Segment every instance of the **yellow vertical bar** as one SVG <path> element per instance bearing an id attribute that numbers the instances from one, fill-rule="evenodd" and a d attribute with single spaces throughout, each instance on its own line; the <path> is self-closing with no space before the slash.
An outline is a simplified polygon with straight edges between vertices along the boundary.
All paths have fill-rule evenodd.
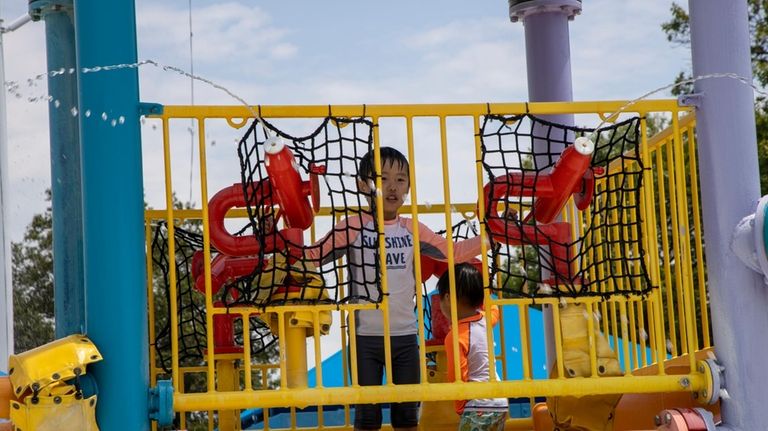
<path id="1" fill-rule="evenodd" d="M 445 222 L 446 226 L 446 235 L 447 239 L 446 244 L 449 280 L 450 287 L 451 321 L 453 351 L 459 353 L 458 334 L 457 303 L 455 279 L 454 257 L 453 253 L 451 205 L 447 142 L 446 119 L 443 115 L 439 116 L 442 171 Z M 448 366 L 453 366 L 456 379 L 460 379 L 461 373 L 458 355 L 454 355 L 454 364 L 448 364 Z"/>
<path id="2" fill-rule="evenodd" d="M 520 333 L 521 349 L 521 360 L 523 371 L 523 380 L 528 380 L 532 378 L 532 369 L 529 340 L 525 328 L 528 328 L 527 313 L 527 305 L 523 304 L 519 304 L 518 309 Z"/>
<path id="3" fill-rule="evenodd" d="M 424 329 L 424 307 L 421 289 L 419 288 L 422 275 L 421 262 L 421 256 L 419 232 L 418 205 L 416 181 L 416 172 L 415 167 L 416 163 L 414 147 L 413 128 L 413 121 L 411 116 L 405 117 L 406 123 L 407 140 L 409 167 L 409 183 L 411 198 L 411 216 L 415 227 L 412 232 L 414 244 L 413 259 L 415 278 L 418 331 L 419 352 L 420 362 L 420 379 L 421 383 L 427 383 L 427 373 L 425 356 L 426 352 Z"/>
<path id="4" fill-rule="evenodd" d="M 245 391 L 252 391 L 252 368 L 251 364 L 252 360 L 251 355 L 250 320 L 250 315 L 246 313 L 241 314 L 243 333 L 244 355 L 244 363 Z"/>
<path id="5" fill-rule="evenodd" d="M 676 159 L 677 157 L 674 147 L 675 140 L 673 139 L 667 147 L 667 152 L 669 183 L 669 190 L 670 212 L 672 220 L 672 243 L 675 259 L 674 271 L 675 281 L 675 289 L 677 308 L 677 317 L 680 340 L 680 354 L 687 353 L 686 347 L 688 335 L 686 332 L 684 318 L 684 310 L 683 277 L 681 267 L 683 265 L 681 256 L 682 256 L 681 245 L 679 239 L 680 226 L 678 220 L 680 216 L 678 203 L 677 184 L 677 175 L 676 171 L 678 163 Z"/>
<path id="6" fill-rule="evenodd" d="M 694 231 L 695 251 L 697 258 L 696 269 L 698 284 L 698 292 L 699 304 L 701 315 L 701 328 L 703 340 L 703 347 L 711 347 L 711 342 L 709 328 L 709 316 L 707 302 L 707 296 L 705 278 L 704 258 L 702 241 L 703 235 L 701 224 L 701 213 L 699 199 L 697 156 L 695 138 L 695 134 L 693 131 L 693 126 L 688 126 L 686 130 L 689 141 L 690 178 L 691 184 L 692 208 L 691 212 L 694 223 Z"/>
<path id="7" fill-rule="evenodd" d="M 178 341 L 177 278 L 175 262 L 175 234 L 173 196 L 171 169 L 170 140 L 168 118 L 162 118 L 163 136 L 166 206 L 166 224 L 168 232 L 169 283 L 170 301 L 169 313 L 171 330 L 172 380 L 174 391 L 178 391 L 179 385 Z"/>
<path id="8" fill-rule="evenodd" d="M 621 323 L 623 356 L 624 360 L 625 372 L 624 374 L 627 376 L 631 375 L 632 368 L 631 359 L 629 353 L 629 333 L 627 312 L 626 305 L 626 298 L 619 298 L 620 317 Z"/>
<path id="9" fill-rule="evenodd" d="M 287 346 L 285 322 L 284 312 L 281 310 L 276 311 L 278 319 L 278 339 L 279 355 L 280 377 L 280 389 L 286 389 L 288 388 L 287 354 Z"/>
<path id="10" fill-rule="evenodd" d="M 268 407 L 262 410 L 264 414 L 263 418 L 264 430 L 270 430 L 270 412 Z M 266 368 L 262 368 L 262 375 L 261 373 L 262 378 L 261 389 L 266 391 L 268 388 L 268 368 L 264 367 Z"/>
<path id="11" fill-rule="evenodd" d="M 320 388 L 324 387 L 323 382 L 322 357 L 320 339 L 320 331 L 319 312 L 314 309 L 312 313 L 313 317 L 313 336 L 315 359 L 316 382 L 315 387 Z M 317 406 L 317 420 L 319 429 L 324 429 L 324 423 L 323 406 Z"/>
<path id="12" fill-rule="evenodd" d="M 562 330 L 561 325 L 560 306 L 555 304 L 551 305 L 553 322 L 555 339 L 555 348 L 558 378 L 562 379 L 566 377 L 564 373 L 563 347 Z"/>
<path id="13" fill-rule="evenodd" d="M 660 235 L 662 243 L 663 255 L 662 261 L 663 265 L 663 284 L 660 276 L 660 288 L 664 289 L 666 295 L 658 295 L 664 297 L 666 302 L 666 312 L 670 319 L 668 324 L 669 330 L 665 335 L 669 341 L 669 352 L 673 357 L 677 356 L 677 332 L 674 316 L 674 304 L 673 295 L 674 289 L 671 272 L 671 268 L 669 255 L 670 247 L 668 235 L 668 230 L 666 202 L 666 188 L 664 174 L 666 165 L 664 162 L 664 154 L 661 149 L 667 150 L 670 144 L 668 140 L 655 152 L 657 180 L 657 187 L 659 194 L 659 205 Z M 668 348 L 665 346 L 665 353 Z M 660 254 L 656 254 L 657 259 Z M 660 304 L 662 308 L 664 304 Z"/>
<path id="14" fill-rule="evenodd" d="M 592 377 L 598 377 L 597 364 L 597 356 L 596 349 L 597 345 L 594 321 L 595 320 L 593 307 L 594 303 L 590 301 L 585 304 L 587 315 L 586 317 L 587 323 L 589 347 L 590 367 Z"/>
<path id="15" fill-rule="evenodd" d="M 350 343 L 350 362 L 352 381 L 352 386 L 356 387 L 359 386 L 358 377 L 357 359 L 356 348 L 356 324 L 355 311 L 349 313 L 348 319 L 349 317 L 348 329 L 350 333 L 349 337 Z"/>
<path id="16" fill-rule="evenodd" d="M 374 164 L 376 172 L 376 192 L 375 194 L 378 225 L 379 253 L 381 273 L 382 295 L 381 308 L 383 316 L 385 367 L 387 377 L 387 386 L 393 385 L 392 370 L 389 303 L 387 267 L 386 262 L 386 255 L 383 207 L 383 196 L 381 174 L 381 169 L 382 163 L 380 152 L 380 140 L 379 127 L 373 127 L 374 149 Z M 378 117 L 372 117 L 372 122 L 378 126 Z"/>
<path id="17" fill-rule="evenodd" d="M 213 316 L 214 312 L 212 296 L 210 258 L 210 235 L 208 209 L 207 166 L 205 144 L 205 125 L 203 120 L 198 117 L 198 141 L 200 160 L 200 167 L 203 233 L 204 272 L 205 282 L 206 324 L 207 349 L 208 385 L 208 392 L 215 391 L 214 351 L 213 324 Z"/>
<path id="18" fill-rule="evenodd" d="M 316 388 L 320 388 L 324 387 L 323 383 L 323 379 L 320 338 L 320 330 L 319 313 L 317 310 L 313 310 L 312 314 L 313 318 L 313 336 L 315 359 L 316 383 Z"/>
<path id="19" fill-rule="evenodd" d="M 636 320 L 634 301 L 629 300 L 627 306 L 628 306 L 630 327 L 630 340 L 632 349 L 631 352 L 633 364 L 635 368 L 639 368 L 638 351 L 638 341 L 639 335 L 637 324 L 637 318 Z"/>
<path id="20" fill-rule="evenodd" d="M 688 347 L 690 370 L 696 369 L 696 359 L 694 354 L 698 343 L 698 336 L 694 325 L 695 313 L 695 307 L 693 295 L 692 277 L 690 273 L 691 256 L 688 223 L 688 212 L 686 184 L 684 176 L 685 167 L 678 116 L 675 112 L 672 119 L 674 135 L 677 145 L 674 146 L 677 158 L 676 171 L 680 173 L 680 178 L 676 174 L 678 199 L 678 209 L 680 216 L 680 229 L 677 233 L 682 236 L 679 242 L 683 250 L 681 266 L 683 287 L 683 298 L 685 313 L 680 317 L 685 320 L 686 330 L 688 334 Z"/>
<path id="21" fill-rule="evenodd" d="M 478 216 L 481 226 L 480 230 L 481 244 L 481 262 L 483 270 L 481 271 L 484 289 L 484 302 L 486 325 L 486 332 L 488 351 L 488 360 L 491 365 L 491 369 L 489 373 L 489 381 L 497 381 L 497 376 L 495 372 L 496 366 L 495 345 L 493 335 L 493 327 L 491 318 L 493 303 L 490 293 L 490 284 L 487 257 L 487 247 L 488 241 L 486 237 L 487 234 L 483 217 L 485 213 L 485 203 L 483 197 L 478 200 Z M 473 116 L 473 130 L 475 138 L 475 149 L 476 159 L 475 164 L 477 192 L 480 197 L 484 196 L 484 192 L 482 160 L 482 153 L 480 133 L 480 126 L 478 116 Z M 501 346 L 504 346 L 503 329 L 503 308 L 499 307 L 499 318 Z M 503 374 L 506 376 L 506 353 L 504 348 L 500 348 Z M 521 331 L 528 326 L 521 326 Z M 524 334 L 521 333 L 521 339 Z"/>
<path id="22" fill-rule="evenodd" d="M 662 364 L 666 356 L 664 331 L 665 323 L 662 308 L 663 308 L 660 281 L 660 273 L 657 228 L 652 169 L 654 162 L 648 147 L 648 135 L 646 115 L 641 116 L 641 141 L 640 156 L 644 166 L 643 177 L 644 187 L 641 196 L 641 205 L 643 217 L 642 221 L 645 234 L 646 265 L 650 272 L 650 278 L 652 286 L 657 286 L 650 294 L 651 307 L 650 311 L 653 316 L 651 323 L 652 331 L 652 344 L 655 354 L 655 361 L 659 363 L 658 371 L 659 375 L 664 375 L 665 371 Z M 659 207 L 664 208 L 664 201 L 661 199 Z M 662 168 L 657 163 L 657 169 Z"/>
<path id="23" fill-rule="evenodd" d="M 343 387 L 350 385 L 349 377 L 350 371 L 350 365 L 348 361 L 351 355 L 343 354 L 351 349 L 347 335 L 347 331 L 343 330 L 352 323 L 348 322 L 345 326 L 347 312 L 345 308 L 341 307 L 339 311 L 340 319 L 340 324 L 342 328 L 340 332 L 341 339 Z M 336 277 L 339 281 L 338 285 L 339 293 L 338 291 L 339 298 L 344 298 L 346 294 L 343 283 L 345 275 L 341 268 L 342 265 L 338 265 Z M 344 420 L 345 425 L 349 425 L 351 420 L 349 403 L 344 404 Z M 335 215 L 334 225 L 340 221 L 340 215 Z"/>
<path id="24" fill-rule="evenodd" d="M 152 258 L 153 252 L 151 248 L 152 241 L 151 220 L 145 216 L 145 243 L 147 246 L 146 258 L 147 276 L 148 312 L 148 335 L 150 344 L 149 353 L 150 385 L 155 386 L 157 377 L 156 358 L 156 353 L 154 348 L 155 336 L 155 309 L 154 300 L 153 277 L 153 262 Z M 156 423 L 153 420 L 153 425 Z"/>

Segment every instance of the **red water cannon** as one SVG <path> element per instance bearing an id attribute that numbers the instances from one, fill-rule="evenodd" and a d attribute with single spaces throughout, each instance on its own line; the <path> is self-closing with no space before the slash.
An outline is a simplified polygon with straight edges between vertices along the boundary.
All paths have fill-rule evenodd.
<path id="1" fill-rule="evenodd" d="M 498 209 L 500 202 L 506 201 L 508 197 L 531 197 L 535 199 L 532 210 L 523 221 L 509 220 L 505 216 L 487 217 L 486 222 L 493 240 L 503 242 L 510 245 L 549 245 L 554 267 L 553 282 L 561 281 L 576 282 L 574 278 L 575 272 L 571 266 L 573 256 L 567 245 L 572 241 L 571 224 L 562 222 L 553 222 L 572 195 L 578 210 L 584 210 L 590 205 L 594 192 L 594 175 L 591 160 L 595 145 L 592 141 L 584 137 L 578 137 L 573 145 L 566 148 L 548 174 L 541 174 L 526 172 L 515 172 L 496 178 L 484 187 L 484 198 L 487 211 L 491 214 Z M 536 224 L 528 224 L 532 217 Z"/>
<path id="2" fill-rule="evenodd" d="M 252 191 L 251 202 L 257 202 L 271 214 L 276 205 L 275 216 L 262 226 L 262 240 L 252 236 L 234 236 L 227 231 L 224 221 L 229 210 L 248 206 L 242 184 L 237 183 L 223 189 L 214 195 L 209 202 L 209 227 L 211 242 L 220 253 L 211 261 L 211 294 L 216 295 L 223 286 L 251 273 L 266 264 L 258 256 L 288 249 L 290 263 L 302 257 L 303 231 L 312 225 L 314 213 L 319 211 L 320 203 L 318 174 L 325 174 L 325 167 L 310 164 L 310 177 L 308 181 L 303 181 L 294 155 L 280 137 L 272 136 L 264 143 L 266 171 L 269 177 L 250 185 Z M 225 353 L 238 349 L 234 342 L 233 329 L 234 315 L 214 315 L 214 335 L 217 353 Z M 197 252 L 193 258 L 192 270 L 196 288 L 205 294 L 205 278 L 202 252 Z M 280 218 L 286 227 L 276 234 L 275 230 Z M 223 303 L 217 302 L 215 307 L 223 307 Z"/>

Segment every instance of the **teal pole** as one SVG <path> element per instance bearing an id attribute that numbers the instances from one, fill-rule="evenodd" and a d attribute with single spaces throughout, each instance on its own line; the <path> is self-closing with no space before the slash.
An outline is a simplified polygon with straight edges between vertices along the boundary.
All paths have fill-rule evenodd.
<path id="1" fill-rule="evenodd" d="M 79 102 L 81 140 L 86 312 L 86 332 L 103 354 L 104 360 L 91 366 L 99 389 L 97 420 L 101 430 L 148 430 L 150 426 L 148 400 L 149 379 L 145 248 L 143 218 L 143 190 L 139 117 L 139 98 L 138 74 L 136 67 L 87 73 L 87 69 L 99 66 L 136 63 L 137 55 L 134 0 L 113 0 L 108 2 L 92 0 L 74 0 L 75 28 L 78 63 Z"/>
<path id="2" fill-rule="evenodd" d="M 47 71 L 64 71 L 64 73 L 48 77 L 48 92 L 51 97 L 49 105 L 49 122 L 51 157 L 52 222 L 53 230 L 53 250 L 55 330 L 56 338 L 83 332 L 85 323 L 85 299 L 83 277 L 83 240 L 80 148 L 79 143 L 77 76 L 74 72 L 77 68 L 76 61 L 73 7 L 72 0 L 36 0 L 29 3 L 30 14 L 34 20 L 45 20 L 46 34 Z"/>

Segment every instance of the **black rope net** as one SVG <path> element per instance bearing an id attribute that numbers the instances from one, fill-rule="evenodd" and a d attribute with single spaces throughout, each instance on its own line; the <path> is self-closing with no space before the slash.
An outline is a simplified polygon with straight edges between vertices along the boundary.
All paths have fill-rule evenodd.
<path id="1" fill-rule="evenodd" d="M 228 305 L 247 304 L 258 306 L 275 305 L 295 302 L 314 303 L 381 302 L 378 248 L 378 226 L 375 208 L 374 186 L 368 194 L 358 190 L 359 166 L 363 156 L 373 150 L 373 123 L 365 118 L 342 118 L 329 116 L 308 136 L 292 136 L 267 121 L 253 122 L 238 145 L 243 191 L 250 223 L 250 234 L 258 243 L 258 252 L 251 256 L 259 263 L 246 282 L 228 286 L 226 295 Z M 293 155 L 295 168 L 305 182 L 314 177 L 323 184 L 330 202 L 331 220 L 338 222 L 328 235 L 311 244 L 306 232 L 288 233 L 285 228 L 290 227 L 281 200 L 276 178 L 270 174 L 265 144 L 269 143 L 268 136 L 278 136 Z M 369 184 L 375 184 L 375 172 L 370 175 Z"/>
<path id="2" fill-rule="evenodd" d="M 602 129 L 596 133 L 594 129 L 563 126 L 527 114 L 514 116 L 487 115 L 479 132 L 482 142 L 483 164 L 490 179 L 487 194 L 499 198 L 487 201 L 485 221 L 494 238 L 492 275 L 500 280 L 495 288 L 504 297 L 598 296 L 607 297 L 616 294 L 647 293 L 652 287 L 648 277 L 643 256 L 640 205 L 643 165 L 637 153 L 640 119 L 635 117 Z M 582 212 L 564 210 L 559 220 L 545 204 L 547 197 L 560 191 L 551 181 L 553 168 L 565 149 L 572 146 L 575 139 L 581 136 L 589 137 L 595 144 L 588 167 L 571 192 L 576 203 L 590 203 Z"/>
<path id="3" fill-rule="evenodd" d="M 207 345 L 205 296 L 196 285 L 196 278 L 203 273 L 202 264 L 203 238 L 201 234 L 193 230 L 200 230 L 192 226 L 188 229 L 174 227 L 175 260 L 171 261 L 168 239 L 168 229 L 165 222 L 159 222 L 153 228 L 154 232 L 152 243 L 153 275 L 155 330 L 154 346 L 157 357 L 156 365 L 162 368 L 169 373 L 171 369 L 171 285 L 170 280 L 171 266 L 175 268 L 176 282 L 178 333 L 179 366 L 197 366 L 204 363 Z M 255 316 L 250 318 L 250 335 L 251 357 L 257 359 L 273 359 L 276 355 L 276 338 L 262 320 Z M 232 314 L 232 346 L 243 346 L 242 322 Z M 212 248 L 211 253 L 213 257 L 218 254 L 216 250 Z M 239 279 L 233 283 L 241 283 Z M 216 296 L 215 301 L 221 301 Z"/>
<path id="4" fill-rule="evenodd" d="M 430 287 L 427 282 L 422 283 L 423 313 L 425 329 L 424 335 L 427 340 L 438 338 L 445 335 L 444 333 L 435 334 L 433 330 L 433 318 L 438 319 L 444 319 L 438 305 L 436 310 L 432 303 L 432 297 L 437 295 L 436 291 L 430 295 Z M 477 222 L 465 219 L 460 221 L 452 226 L 452 237 L 454 242 L 471 238 L 479 235 L 479 228 Z M 443 236 L 447 236 L 447 230 L 442 230 L 436 233 Z M 434 276 L 439 278 L 442 274 L 434 274 Z M 443 339 L 437 340 L 442 344 Z"/>

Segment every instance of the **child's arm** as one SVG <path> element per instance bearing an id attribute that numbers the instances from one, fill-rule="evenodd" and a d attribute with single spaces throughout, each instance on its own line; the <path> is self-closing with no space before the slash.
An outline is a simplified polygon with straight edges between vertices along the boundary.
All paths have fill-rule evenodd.
<path id="1" fill-rule="evenodd" d="M 348 245 L 354 242 L 361 233 L 364 222 L 363 217 L 352 217 L 342 220 L 336 224 L 331 231 L 327 233 L 324 237 L 305 249 L 305 256 L 308 260 L 316 262 L 323 265 L 346 254 Z"/>
<path id="2" fill-rule="evenodd" d="M 418 226 L 419 230 L 420 245 L 422 254 L 437 260 L 447 261 L 447 242 L 445 238 L 435 233 L 421 222 Z M 481 253 L 481 236 L 475 237 L 460 241 L 454 243 L 454 259 L 456 263 L 466 262 Z"/>
<path id="3" fill-rule="evenodd" d="M 492 326 L 494 326 L 498 323 L 500 315 L 500 311 L 498 305 L 494 304 L 491 307 L 491 311 L 490 322 Z M 485 306 L 481 308 L 484 313 L 485 310 Z"/>

